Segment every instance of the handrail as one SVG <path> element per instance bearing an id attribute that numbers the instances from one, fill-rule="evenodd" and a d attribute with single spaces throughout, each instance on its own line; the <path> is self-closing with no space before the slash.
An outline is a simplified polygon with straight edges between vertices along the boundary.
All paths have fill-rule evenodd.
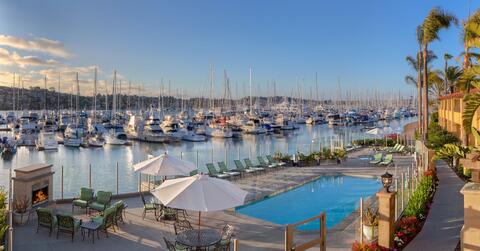
<path id="1" fill-rule="evenodd" d="M 290 250 L 301 251 L 306 250 L 313 247 L 318 246 L 320 251 L 326 251 L 326 215 L 324 211 L 321 214 L 299 222 L 287 225 L 285 231 L 285 251 L 292 251 Z M 301 244 L 294 244 L 294 232 L 296 227 L 312 221 L 319 219 L 319 227 L 320 233 L 319 237 Z"/>

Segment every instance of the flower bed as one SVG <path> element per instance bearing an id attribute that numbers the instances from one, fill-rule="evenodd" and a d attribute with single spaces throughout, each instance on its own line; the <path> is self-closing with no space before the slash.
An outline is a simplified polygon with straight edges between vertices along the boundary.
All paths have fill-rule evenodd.
<path id="1" fill-rule="evenodd" d="M 372 251 L 395 250 L 402 250 L 408 243 L 414 239 L 416 235 L 420 232 L 424 224 L 432 202 L 436 186 L 436 180 L 437 180 L 433 171 L 426 171 L 416 190 L 412 195 L 405 209 L 401 218 L 396 224 L 395 229 L 394 243 L 395 247 L 394 249 L 389 249 L 379 246 L 377 242 L 362 244 L 355 242 L 352 247 L 352 251 Z"/>

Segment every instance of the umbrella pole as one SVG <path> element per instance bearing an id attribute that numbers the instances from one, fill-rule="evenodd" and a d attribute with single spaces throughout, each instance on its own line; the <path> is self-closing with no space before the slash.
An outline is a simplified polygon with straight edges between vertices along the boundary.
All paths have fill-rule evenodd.
<path id="1" fill-rule="evenodd" d="M 198 216 L 199 220 L 198 218 L 198 231 L 199 229 L 198 234 L 198 240 L 200 240 L 200 236 L 201 222 L 201 211 L 199 211 Z"/>

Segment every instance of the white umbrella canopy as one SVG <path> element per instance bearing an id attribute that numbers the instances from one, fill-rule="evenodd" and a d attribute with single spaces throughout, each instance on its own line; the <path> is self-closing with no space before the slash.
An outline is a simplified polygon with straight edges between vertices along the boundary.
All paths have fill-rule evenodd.
<path id="1" fill-rule="evenodd" d="M 364 133 L 374 135 L 378 135 L 382 134 L 382 133 L 381 129 L 377 128 L 376 128 L 369 130 Z"/>
<path id="2" fill-rule="evenodd" d="M 247 192 L 239 188 L 230 182 L 216 178 L 209 177 L 208 175 L 197 174 L 193 176 L 184 178 L 179 178 L 165 181 L 157 188 L 150 192 L 166 206 L 174 208 L 196 211 L 202 212 L 217 211 L 232 208 L 238 206 L 243 205 Z"/>
<path id="3" fill-rule="evenodd" d="M 141 162 L 134 165 L 133 166 L 134 171 L 156 176 L 189 176 L 192 171 L 196 170 L 196 167 L 194 163 L 180 159 L 164 153 L 156 157 L 151 158 Z"/>

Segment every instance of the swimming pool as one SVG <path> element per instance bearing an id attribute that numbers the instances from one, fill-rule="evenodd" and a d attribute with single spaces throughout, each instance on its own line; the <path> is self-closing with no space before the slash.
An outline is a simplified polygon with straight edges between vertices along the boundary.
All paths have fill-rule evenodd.
<path id="1" fill-rule="evenodd" d="M 284 225 L 298 222 L 317 215 L 322 212 L 326 212 L 326 224 L 327 228 L 333 227 L 340 222 L 358 207 L 360 197 L 366 198 L 372 195 L 380 189 L 381 185 L 380 180 L 369 178 L 363 178 L 340 175 L 334 176 L 323 176 L 313 181 L 283 193 L 240 207 L 236 209 L 238 213 L 278 224 Z M 306 230 L 318 229 L 318 222 L 314 221 L 299 227 L 297 229 Z"/>

